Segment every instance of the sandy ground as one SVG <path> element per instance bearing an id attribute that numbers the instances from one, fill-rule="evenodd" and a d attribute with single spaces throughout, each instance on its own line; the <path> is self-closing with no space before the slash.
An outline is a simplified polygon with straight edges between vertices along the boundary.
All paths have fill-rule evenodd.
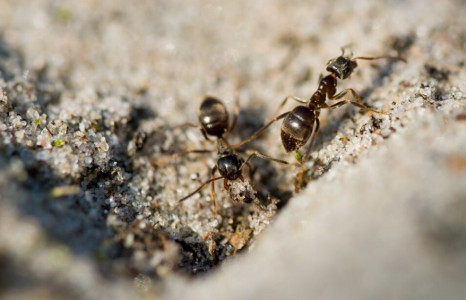
<path id="1" fill-rule="evenodd" d="M 466 54 L 466 7 L 464 1 L 325 1 L 139 1 L 136 5 L 121 1 L 38 1 L 0 1 L 0 295 L 2 299 L 127 298 L 198 299 L 342 299 L 461 299 L 466 293 Z M 232 117 L 239 101 L 238 123 L 229 136 L 231 144 L 248 137 L 274 116 L 282 99 L 291 94 L 308 100 L 316 88 L 328 60 L 341 54 L 340 47 L 344 46 L 356 56 L 401 55 L 407 62 L 391 60 L 361 61 L 351 78 L 338 82 L 338 90 L 354 88 L 368 106 L 388 113 L 371 114 L 349 105 L 331 111 L 321 110 L 321 126 L 306 169 L 307 186 L 295 195 L 294 188 L 300 168 L 257 159 L 251 160 L 252 178 L 231 183 L 230 191 L 224 190 L 222 181 L 216 183 L 218 213 L 214 214 L 209 186 L 180 204 L 179 200 L 208 180 L 217 159 L 215 142 L 205 140 L 199 129 L 179 125 L 186 123 L 198 124 L 197 116 L 200 103 L 208 94 L 223 100 Z M 265 134 L 242 149 L 255 150 L 294 163 L 294 155 L 284 152 L 279 136 L 281 122 L 277 122 Z M 160 165 L 160 160 L 190 149 L 209 149 L 211 153 L 184 155 Z M 239 202 L 236 188 L 255 190 L 252 203 Z M 281 111 L 291 110 L 296 104 L 289 102 Z"/>

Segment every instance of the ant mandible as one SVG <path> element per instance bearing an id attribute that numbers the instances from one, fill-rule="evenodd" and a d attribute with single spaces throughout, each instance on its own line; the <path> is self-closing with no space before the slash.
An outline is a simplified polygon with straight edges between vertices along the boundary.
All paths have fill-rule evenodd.
<path id="1" fill-rule="evenodd" d="M 400 57 L 387 55 L 374 57 L 369 57 L 361 56 L 352 58 L 344 55 L 344 48 L 342 48 L 342 54 L 339 56 L 328 61 L 326 70 L 331 73 L 324 77 L 319 79 L 319 84 L 317 89 L 308 101 L 294 96 L 287 96 L 280 105 L 277 111 L 279 111 L 286 103 L 290 99 L 306 105 L 299 105 L 292 110 L 281 114 L 275 117 L 250 137 L 238 143 L 230 146 L 234 148 L 238 147 L 258 137 L 271 125 L 280 119 L 284 118 L 281 128 L 281 138 L 283 146 L 287 152 L 297 151 L 302 147 L 311 139 L 303 156 L 298 151 L 296 156 L 302 167 L 295 189 L 296 193 L 302 187 L 304 178 L 304 166 L 307 161 L 318 131 L 320 127 L 319 115 L 321 109 L 332 109 L 337 108 L 345 104 L 352 104 L 366 111 L 384 114 L 365 105 L 360 97 L 353 88 L 349 88 L 337 93 L 337 79 L 343 80 L 348 78 L 357 67 L 357 60 L 375 60 L 384 58 L 400 60 L 406 63 L 406 60 Z M 329 105 L 325 102 L 328 100 L 341 100 L 335 104 Z"/>
<path id="2" fill-rule="evenodd" d="M 283 164 L 289 164 L 285 161 L 271 157 L 254 150 L 245 151 L 249 156 L 244 160 L 236 154 L 232 147 L 227 143 L 226 139 L 235 126 L 238 114 L 238 104 L 231 126 L 229 126 L 229 114 L 224 104 L 218 99 L 211 97 L 206 97 L 201 104 L 198 116 L 200 126 L 187 123 L 182 125 L 194 127 L 199 127 L 204 137 L 208 140 L 210 140 L 209 136 L 216 138 L 218 159 L 216 164 L 211 170 L 211 178 L 203 183 L 195 190 L 186 196 L 178 200 L 178 202 L 184 201 L 196 194 L 203 188 L 210 183 L 211 185 L 211 197 L 214 208 L 214 214 L 217 214 L 217 209 L 216 196 L 214 182 L 224 178 L 224 189 L 229 191 L 229 181 L 239 180 L 244 181 L 242 174 L 242 170 L 252 157 L 256 156 L 260 158 L 277 162 Z M 192 153 L 208 153 L 213 151 L 202 149 L 200 150 L 190 150 L 172 155 L 171 157 L 160 159 L 154 163 L 159 166 L 169 160 Z M 217 170 L 221 176 L 215 177 Z"/>

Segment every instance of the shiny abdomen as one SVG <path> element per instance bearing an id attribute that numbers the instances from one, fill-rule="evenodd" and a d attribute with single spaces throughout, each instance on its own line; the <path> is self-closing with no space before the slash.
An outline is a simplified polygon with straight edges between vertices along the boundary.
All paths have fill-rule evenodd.
<path id="1" fill-rule="evenodd" d="M 282 124 L 281 131 L 281 135 L 282 143 L 286 151 L 289 152 L 297 150 L 303 146 L 308 140 L 312 133 L 313 128 L 315 121 L 315 113 L 305 106 L 297 106 L 286 116 Z"/>

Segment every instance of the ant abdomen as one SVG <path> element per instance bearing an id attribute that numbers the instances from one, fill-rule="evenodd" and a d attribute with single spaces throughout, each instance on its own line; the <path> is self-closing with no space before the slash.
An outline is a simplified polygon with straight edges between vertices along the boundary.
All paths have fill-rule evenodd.
<path id="1" fill-rule="evenodd" d="M 219 100 L 211 97 L 207 97 L 202 103 L 200 107 L 199 117 L 199 121 L 203 129 L 207 135 L 219 137 L 220 138 L 228 129 L 229 124 L 228 123 L 229 118 L 227 109 L 223 103 Z"/>
<path id="2" fill-rule="evenodd" d="M 315 121 L 315 113 L 306 106 L 297 106 L 286 116 L 282 124 L 281 131 L 281 137 L 283 145 L 286 151 L 289 152 L 297 150 L 303 146 L 308 140 L 312 133 L 313 128 Z"/>

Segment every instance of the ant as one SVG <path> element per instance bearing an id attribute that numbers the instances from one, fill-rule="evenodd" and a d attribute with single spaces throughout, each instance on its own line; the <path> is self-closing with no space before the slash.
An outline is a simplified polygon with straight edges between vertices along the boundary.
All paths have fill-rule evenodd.
<path id="1" fill-rule="evenodd" d="M 225 190 L 229 191 L 229 181 L 234 181 L 238 179 L 244 182 L 242 170 L 245 165 L 248 165 L 250 172 L 249 161 L 252 157 L 256 156 L 263 159 L 269 160 L 283 164 L 289 164 L 285 161 L 271 157 L 254 150 L 245 151 L 248 155 L 245 161 L 239 156 L 235 152 L 226 140 L 228 136 L 236 124 L 239 108 L 238 104 L 236 110 L 231 126 L 229 126 L 229 115 L 224 103 L 214 97 L 206 97 L 201 104 L 198 116 L 200 126 L 188 123 L 182 125 L 193 127 L 198 127 L 206 139 L 210 141 L 210 137 L 215 137 L 217 142 L 217 153 L 218 157 L 216 165 L 211 170 L 211 178 L 203 183 L 195 190 L 186 196 L 177 201 L 182 202 L 193 196 L 210 183 L 211 185 L 211 197 L 214 208 L 214 214 L 217 214 L 217 209 L 216 196 L 214 182 L 218 180 L 224 179 L 223 185 Z M 203 150 L 190 150 L 175 154 L 169 157 L 161 159 L 154 163 L 160 167 L 165 161 L 169 160 L 192 153 L 209 153 L 213 150 Z M 215 177 L 217 170 L 220 174 L 220 176 Z"/>
<path id="2" fill-rule="evenodd" d="M 344 47 L 341 48 L 342 54 L 335 58 L 329 60 L 325 69 L 331 73 L 324 77 L 320 76 L 318 88 L 308 101 L 294 96 L 287 96 L 282 102 L 277 110 L 278 112 L 290 98 L 304 105 L 299 105 L 292 110 L 281 114 L 275 117 L 250 137 L 230 147 L 235 148 L 255 139 L 259 136 L 271 125 L 280 119 L 284 118 L 281 128 L 281 138 L 283 146 L 287 152 L 296 151 L 296 158 L 301 163 L 302 169 L 295 187 L 295 192 L 298 192 L 304 181 L 304 166 L 307 161 L 314 142 L 320 127 L 319 114 L 321 109 L 334 109 L 346 104 L 352 104 L 366 111 L 383 114 L 387 112 L 377 111 L 365 105 L 360 97 L 353 88 L 349 88 L 337 93 L 337 79 L 343 80 L 348 78 L 357 67 L 357 60 L 375 60 L 384 58 L 400 60 L 406 62 L 404 58 L 388 55 L 373 57 L 369 57 L 361 56 L 357 57 L 345 56 Z M 304 155 L 302 155 L 297 151 L 310 140 Z M 325 102 L 328 100 L 341 100 L 334 104 L 330 105 Z"/>

